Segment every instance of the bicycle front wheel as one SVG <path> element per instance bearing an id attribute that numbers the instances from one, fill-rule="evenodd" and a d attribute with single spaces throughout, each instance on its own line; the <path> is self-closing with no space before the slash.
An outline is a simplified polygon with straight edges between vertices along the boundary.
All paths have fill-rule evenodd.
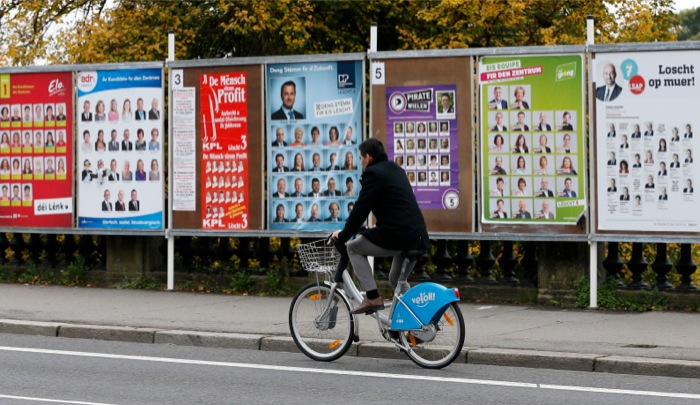
<path id="1" fill-rule="evenodd" d="M 289 322 L 291 334 L 296 345 L 306 356 L 318 361 L 333 361 L 344 355 L 350 347 L 354 338 L 354 319 L 350 311 L 350 306 L 345 297 L 336 292 L 330 297 L 330 286 L 326 284 L 311 283 L 300 290 L 293 299 L 289 314 Z"/>
<path id="2" fill-rule="evenodd" d="M 405 353 L 413 362 L 424 368 L 439 369 L 451 364 L 460 354 L 465 338 L 465 327 L 463 317 L 457 303 L 453 302 L 446 308 L 445 312 L 435 319 L 427 326 L 427 330 L 417 331 L 405 331 L 400 333 L 400 342 L 410 349 Z"/>

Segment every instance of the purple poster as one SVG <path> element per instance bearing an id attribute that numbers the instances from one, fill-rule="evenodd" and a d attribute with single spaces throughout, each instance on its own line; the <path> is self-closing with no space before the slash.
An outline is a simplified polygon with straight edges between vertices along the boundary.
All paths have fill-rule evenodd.
<path id="1" fill-rule="evenodd" d="M 458 196 L 457 127 L 456 112 L 456 85 L 434 85 L 425 86 L 387 87 L 387 110 L 386 115 L 387 151 L 389 158 L 405 169 L 420 207 L 424 209 L 443 209 L 452 208 Z"/>

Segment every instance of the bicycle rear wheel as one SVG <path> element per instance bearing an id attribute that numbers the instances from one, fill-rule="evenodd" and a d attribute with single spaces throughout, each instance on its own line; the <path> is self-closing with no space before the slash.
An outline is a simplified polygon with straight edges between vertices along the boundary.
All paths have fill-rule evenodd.
<path id="1" fill-rule="evenodd" d="M 350 312 L 350 306 L 345 297 L 336 292 L 330 297 L 330 286 L 326 284 L 311 283 L 300 290 L 293 299 L 289 314 L 289 322 L 291 334 L 296 345 L 307 356 L 318 361 L 333 361 L 344 355 L 350 347 L 354 338 L 354 319 Z"/>
<path id="2" fill-rule="evenodd" d="M 457 303 L 453 302 L 446 308 L 445 312 L 431 322 L 426 331 L 404 331 L 400 333 L 400 342 L 411 349 L 405 352 L 413 362 L 424 368 L 439 369 L 451 364 L 460 354 L 465 338 L 465 327 L 463 317 Z"/>

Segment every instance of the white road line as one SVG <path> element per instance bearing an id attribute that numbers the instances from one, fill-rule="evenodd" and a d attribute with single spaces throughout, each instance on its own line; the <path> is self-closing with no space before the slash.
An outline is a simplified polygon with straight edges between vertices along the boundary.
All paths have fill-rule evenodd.
<path id="1" fill-rule="evenodd" d="M 347 375 L 363 377 L 427 381 L 467 384 L 556 390 L 590 392 L 610 394 L 693 399 L 700 399 L 700 394 L 610 389 L 604 388 L 554 385 L 488 380 L 459 378 L 439 377 L 416 375 L 340 370 L 323 369 L 244 363 L 223 362 L 185 359 L 110 354 L 98 353 L 28 348 L 6 347 L 0 345 L 0 351 L 19 352 L 84 357 L 167 363 L 227 367 L 279 371 L 337 375 Z"/>
<path id="2" fill-rule="evenodd" d="M 0 398 L 9 399 L 22 400 L 38 402 L 63 403 L 67 404 L 82 405 L 111 405 L 111 404 L 91 402 L 75 401 L 62 400 L 45 398 L 29 397 L 20 396 L 2 395 L 0 393 Z"/>

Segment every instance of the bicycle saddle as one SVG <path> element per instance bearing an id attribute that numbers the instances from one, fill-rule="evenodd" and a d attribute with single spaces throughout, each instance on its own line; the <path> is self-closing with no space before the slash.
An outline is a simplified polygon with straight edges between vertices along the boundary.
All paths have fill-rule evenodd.
<path id="1" fill-rule="evenodd" d="M 412 249 L 414 250 L 409 250 L 404 252 L 404 256 L 408 259 L 412 259 L 416 258 L 416 259 L 424 255 L 426 251 L 421 249 Z"/>

